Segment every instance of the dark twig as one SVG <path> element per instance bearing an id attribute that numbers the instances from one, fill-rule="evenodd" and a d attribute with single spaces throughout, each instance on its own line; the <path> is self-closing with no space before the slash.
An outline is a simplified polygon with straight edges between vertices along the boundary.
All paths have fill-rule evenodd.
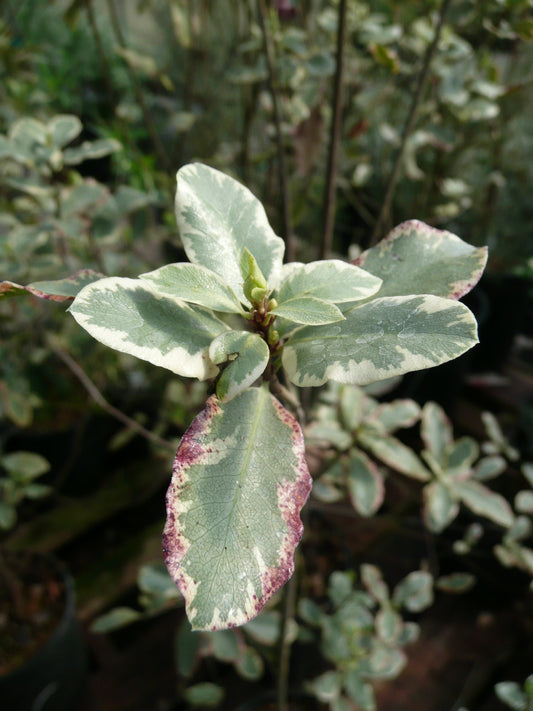
<path id="1" fill-rule="evenodd" d="M 400 171 L 407 141 L 413 130 L 417 115 L 417 111 L 426 87 L 431 62 L 436 52 L 441 33 L 451 0 L 443 0 L 440 10 L 433 40 L 427 48 L 415 91 L 412 98 L 411 104 L 402 134 L 399 148 L 395 158 L 389 178 L 385 195 L 373 232 L 369 246 L 374 245 L 381 238 L 383 229 L 390 216 L 391 204 L 400 175 Z"/>
<path id="2" fill-rule="evenodd" d="M 279 88 L 277 79 L 276 62 L 274 43 L 270 29 L 268 11 L 265 0 L 258 0 L 259 15 L 263 34 L 265 53 L 268 70 L 268 82 L 273 104 L 278 160 L 278 167 L 284 236 L 286 244 L 286 261 L 294 261 L 295 253 L 294 236 L 292 232 L 291 205 L 285 150 L 282 128 L 282 118 L 279 97 Z"/>
<path id="3" fill-rule="evenodd" d="M 346 20 L 347 0 L 341 0 L 338 13 L 337 45 L 336 54 L 336 67 L 333 98 L 333 112 L 331 124 L 326 180 L 324 196 L 324 221 L 322 239 L 319 255 L 319 259 L 327 259 L 331 248 L 334 224 L 336 183 L 339 147 L 342 122 L 344 49 L 346 33 Z"/>
<path id="4" fill-rule="evenodd" d="M 95 384 L 89 377 L 78 363 L 73 359 L 71 355 L 64 350 L 53 343 L 49 339 L 49 343 L 53 351 L 65 364 L 79 380 L 96 403 L 111 416 L 118 420 L 130 429 L 149 440 L 154 444 L 158 446 L 174 452 L 176 448 L 172 443 L 159 437 L 145 428 L 140 424 L 112 405 L 107 401 Z"/>

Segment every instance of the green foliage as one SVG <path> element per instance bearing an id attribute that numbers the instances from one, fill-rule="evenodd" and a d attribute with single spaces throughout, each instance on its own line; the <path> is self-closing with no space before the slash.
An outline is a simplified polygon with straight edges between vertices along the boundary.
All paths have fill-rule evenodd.
<path id="1" fill-rule="evenodd" d="M 526 678 L 522 688 L 517 682 L 506 681 L 496 684 L 495 689 L 496 694 L 501 701 L 509 708 L 515 711 L 531 711 L 533 708 L 533 674 Z"/>
<path id="2" fill-rule="evenodd" d="M 40 455 L 30 452 L 19 451 L 7 454 L 0 454 L 0 469 L 3 470 L 0 479 L 0 530 L 8 531 L 16 525 L 17 519 L 17 506 L 25 499 L 33 500 L 41 498 L 50 494 L 52 490 L 50 486 L 35 481 L 49 470 L 49 463 Z"/>

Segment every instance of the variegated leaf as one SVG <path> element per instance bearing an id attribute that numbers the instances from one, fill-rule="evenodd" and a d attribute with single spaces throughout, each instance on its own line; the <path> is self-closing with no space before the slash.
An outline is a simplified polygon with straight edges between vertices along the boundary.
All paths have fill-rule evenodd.
<path id="1" fill-rule="evenodd" d="M 468 508 L 476 514 L 488 518 L 501 526 L 508 528 L 511 526 L 514 520 L 514 514 L 507 500 L 502 496 L 491 490 L 479 482 L 470 480 L 465 482 L 455 484 L 454 489 L 461 500 Z"/>
<path id="2" fill-rule="evenodd" d="M 459 512 L 459 504 L 456 499 L 452 496 L 448 488 L 439 482 L 435 481 L 425 487 L 423 491 L 424 505 L 423 514 L 425 523 L 429 530 L 439 534 L 442 531 L 455 519 Z"/>
<path id="3" fill-rule="evenodd" d="M 444 462 L 444 453 L 453 444 L 453 434 L 451 422 L 442 408 L 437 403 L 429 401 L 425 404 L 422 410 L 421 419 L 421 437 L 427 449 L 439 466 L 442 466 Z"/>
<path id="4" fill-rule="evenodd" d="M 289 321 L 296 323 L 308 325 L 319 325 L 331 323 L 344 320 L 344 316 L 340 310 L 335 304 L 310 296 L 296 296 L 281 303 L 271 311 L 272 314 L 280 316 Z"/>
<path id="5" fill-rule="evenodd" d="M 189 263 L 169 264 L 151 272 L 141 274 L 140 278 L 149 282 L 157 292 L 166 296 L 179 299 L 221 312 L 244 314 L 244 310 L 232 290 L 218 274 L 203 266 Z"/>
<path id="6" fill-rule="evenodd" d="M 395 470 L 421 481 L 426 481 L 430 479 L 429 473 L 413 450 L 391 435 L 367 427 L 360 429 L 357 437 L 359 444 L 368 450 L 383 463 Z"/>
<path id="7" fill-rule="evenodd" d="M 139 279 L 111 277 L 94 282 L 80 291 L 69 310 L 80 325 L 99 341 L 114 349 L 137 357 L 170 370 L 176 374 L 203 379 L 216 375 L 218 369 L 210 360 L 208 354 L 209 345 L 214 338 L 230 328 L 210 313 L 200 308 L 157 294 L 147 282 Z"/>
<path id="8" fill-rule="evenodd" d="M 236 331 L 232 330 L 223 333 L 213 340 L 209 349 L 210 358 L 216 366 L 229 361 L 218 380 L 216 388 L 217 395 L 220 400 L 228 401 L 253 384 L 256 379 L 263 373 L 268 363 L 270 354 L 269 349 L 264 339 L 257 334 L 245 331 Z"/>
<path id="9" fill-rule="evenodd" d="M 429 295 L 414 296 L 377 298 L 347 312 L 345 320 L 334 324 L 313 327 L 303 326 L 290 336 L 283 350 L 283 364 L 291 381 L 298 386 L 318 386 L 329 380 L 361 385 L 441 364 L 457 357 L 478 343 L 475 317 L 463 304 Z"/>
<path id="10" fill-rule="evenodd" d="M 385 490 L 383 478 L 376 464 L 369 459 L 364 453 L 356 449 L 352 449 L 349 458 L 347 476 L 347 487 L 350 498 L 355 509 L 363 516 L 372 516 L 379 508 L 383 502 Z"/>
<path id="11" fill-rule="evenodd" d="M 85 269 L 77 272 L 71 276 L 60 280 L 35 282 L 25 286 L 6 281 L 0 283 L 0 299 L 4 297 L 15 296 L 28 293 L 40 298 L 59 302 L 72 300 L 82 288 L 91 283 L 99 280 L 105 276 L 90 269 Z"/>
<path id="12" fill-rule="evenodd" d="M 288 580 L 294 569 L 293 553 L 302 533 L 300 511 L 310 491 L 311 481 L 304 455 L 303 435 L 295 419 L 265 388 L 250 388 L 225 404 L 212 397 L 182 438 L 175 460 L 172 481 L 167 494 L 167 520 L 163 537 L 165 559 L 170 573 L 185 598 L 188 617 L 194 629 L 221 629 L 243 624 L 255 616 L 274 592 Z"/>
<path id="13" fill-rule="evenodd" d="M 446 453 L 446 463 L 447 475 L 455 479 L 459 480 L 467 478 L 471 472 L 473 464 L 478 457 L 480 452 L 478 443 L 472 438 L 466 436 L 456 440 Z"/>
<path id="14" fill-rule="evenodd" d="M 396 399 L 395 401 L 379 405 L 370 416 L 370 421 L 379 423 L 385 432 L 391 433 L 400 428 L 406 428 L 410 427 L 416 423 L 420 416 L 420 407 L 414 400 L 406 399 Z"/>
<path id="15" fill-rule="evenodd" d="M 399 225 L 382 241 L 362 254 L 354 263 L 383 280 L 380 296 L 392 296 L 412 294 L 428 294 L 455 299 L 459 299 L 473 288 L 480 278 L 487 260 L 487 247 L 476 248 L 466 243 L 452 233 L 436 229 L 416 220 L 410 220 Z"/>
<path id="16" fill-rule="evenodd" d="M 232 178 L 205 165 L 197 163 L 184 166 L 177 173 L 176 216 L 181 238 L 188 257 L 191 262 L 202 265 L 219 274 L 232 289 L 240 300 L 244 299 L 240 262 L 245 247 L 255 258 L 270 287 L 277 287 L 279 280 L 285 244 L 272 230 L 262 204 L 247 188 Z"/>
<path id="17" fill-rule="evenodd" d="M 382 283 L 380 279 L 354 265 L 338 260 L 324 260 L 296 266 L 290 270 L 281 285 L 277 299 L 281 303 L 298 296 L 312 296 L 318 299 L 339 303 L 352 302 L 370 297 L 380 289 Z"/>

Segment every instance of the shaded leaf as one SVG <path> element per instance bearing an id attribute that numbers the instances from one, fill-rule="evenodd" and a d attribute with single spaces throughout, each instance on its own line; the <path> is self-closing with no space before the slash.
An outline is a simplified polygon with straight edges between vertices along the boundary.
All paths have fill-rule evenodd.
<path id="1" fill-rule="evenodd" d="M 73 140 L 81 133 L 83 126 L 78 116 L 65 114 L 55 116 L 47 123 L 47 129 L 51 137 L 54 146 L 58 148 L 62 148 Z"/>
<path id="2" fill-rule="evenodd" d="M 463 241 L 454 234 L 433 228 L 417 220 L 411 220 L 398 225 L 384 240 L 361 255 L 354 263 L 384 280 L 379 296 L 391 296 L 411 294 L 431 294 L 448 298 L 459 299 L 474 287 L 481 276 L 487 260 L 487 247 L 475 248 Z"/>
<path id="3" fill-rule="evenodd" d="M 465 482 L 455 484 L 454 487 L 457 494 L 465 505 L 472 511 L 477 514 L 485 517 L 504 527 L 508 527 L 512 525 L 514 517 L 511 507 L 506 500 L 500 495 L 492 491 L 479 482 L 470 480 Z"/>
<path id="4" fill-rule="evenodd" d="M 78 323 L 96 339 L 110 347 L 166 368 L 180 375 L 202 379 L 216 375 L 218 368 L 209 360 L 208 349 L 212 339 L 229 328 L 212 314 L 197 307 L 155 293 L 145 281 L 138 279 L 111 277 L 94 282 L 80 291 L 69 310 Z"/>
<path id="5" fill-rule="evenodd" d="M 395 588 L 393 592 L 393 603 L 399 607 L 404 607 L 411 612 L 417 613 L 422 611 L 428 607 L 433 603 L 433 578 L 430 573 L 423 571 L 413 571 L 404 578 Z"/>
<path id="6" fill-rule="evenodd" d="M 416 423 L 420 416 L 420 407 L 414 400 L 406 399 L 397 399 L 392 402 L 379 405 L 373 412 L 370 418 L 371 421 L 378 421 L 380 426 L 387 432 L 393 432 L 400 428 L 406 428 L 410 427 Z"/>
<path id="7" fill-rule="evenodd" d="M 429 480 L 430 474 L 413 450 L 391 435 L 385 434 L 366 428 L 361 428 L 357 437 L 358 443 L 373 454 L 378 459 L 393 469 L 418 480 L 423 481 Z"/>
<path id="8" fill-rule="evenodd" d="M 215 708 L 221 703 L 224 698 L 225 694 L 224 688 L 216 684 L 209 682 L 201 682 L 189 687 L 183 692 L 183 696 L 186 701 L 193 706 L 206 707 L 210 707 Z"/>
<path id="9" fill-rule="evenodd" d="M 433 482 L 424 488 L 423 492 L 424 504 L 423 514 L 426 525 L 432 532 L 439 533 L 443 530 L 455 519 L 459 512 L 459 505 L 455 498 L 450 493 L 449 489 L 439 482 Z"/>
<path id="10" fill-rule="evenodd" d="M 118 151 L 122 149 L 121 143 L 114 139 L 98 139 L 92 142 L 86 141 L 75 147 L 65 149 L 63 153 L 63 160 L 66 165 L 77 165 L 87 160 L 92 160 L 101 158 Z"/>
<path id="11" fill-rule="evenodd" d="M 438 578 L 436 582 L 436 587 L 440 590 L 450 593 L 464 593 L 471 589 L 476 584 L 476 579 L 474 575 L 464 572 L 456 572 Z"/>
<path id="12" fill-rule="evenodd" d="M 443 409 L 437 403 L 429 401 L 425 404 L 422 410 L 421 417 L 421 436 L 426 448 L 433 456 L 438 464 L 442 465 L 444 458 L 444 453 L 453 442 L 453 433 L 451 423 Z"/>
<path id="13" fill-rule="evenodd" d="M 355 509 L 363 516 L 372 516 L 379 508 L 383 502 L 385 490 L 383 478 L 374 462 L 371 461 L 363 452 L 354 449 L 350 451 L 347 475 L 347 486 L 351 501 Z"/>
<path id="14" fill-rule="evenodd" d="M 103 634 L 125 627 L 142 618 L 142 614 L 138 611 L 127 607 L 118 607 L 113 609 L 109 612 L 97 618 L 91 625 L 90 629 L 93 634 Z"/>
<path id="15" fill-rule="evenodd" d="M 293 553 L 303 531 L 299 513 L 310 491 L 311 482 L 304 456 L 303 436 L 295 418 L 264 388 L 248 389 L 224 405 L 212 397 L 182 438 L 175 460 L 172 480 L 167 496 L 167 520 L 163 537 L 165 560 L 170 573 L 186 600 L 187 613 L 194 629 L 221 629 L 243 624 L 256 615 L 267 601 L 291 576 L 294 568 Z"/>
<path id="16" fill-rule="evenodd" d="M 361 567 L 361 580 L 366 589 L 373 598 L 378 602 L 383 603 L 387 601 L 389 596 L 388 588 L 383 579 L 382 573 L 378 567 L 368 564 L 363 564 Z"/>

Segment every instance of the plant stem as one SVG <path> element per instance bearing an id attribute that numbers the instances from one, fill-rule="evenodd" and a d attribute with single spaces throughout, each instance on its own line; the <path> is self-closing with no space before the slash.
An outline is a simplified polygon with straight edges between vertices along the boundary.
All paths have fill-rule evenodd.
<path id="1" fill-rule="evenodd" d="M 333 98 L 333 112 L 330 131 L 330 137 L 328 154 L 327 175 L 324 196 L 324 221 L 322 239 L 319 255 L 319 259 L 327 259 L 330 252 L 333 234 L 335 209 L 335 196 L 339 146 L 342 121 L 344 49 L 346 34 L 346 20 L 347 0 L 341 0 L 338 13 L 337 45 L 336 54 L 336 67 Z"/>
<path id="2" fill-rule="evenodd" d="M 431 62 L 436 52 L 441 33 L 451 0 L 443 0 L 440 10 L 433 40 L 427 48 L 415 91 L 413 95 L 410 108 L 404 126 L 398 151 L 396 155 L 388 182 L 384 198 L 372 235 L 369 246 L 373 246 L 381 238 L 383 229 L 390 216 L 390 211 L 393 198 L 400 175 L 400 171 L 407 141 L 413 130 L 416 121 L 417 113 L 427 82 Z"/>
<path id="3" fill-rule="evenodd" d="M 137 102 L 142 111 L 144 123 L 152 142 L 157 155 L 164 169 L 171 173 L 171 166 L 168 155 L 162 143 L 150 112 L 148 108 L 140 85 L 135 74 L 127 60 L 124 61 Z M 128 49 L 121 29 L 117 11 L 113 0 L 107 0 L 107 4 L 113 30 L 118 44 L 124 50 Z"/>
<path id="4" fill-rule="evenodd" d="M 259 16 L 263 35 L 268 72 L 268 83 L 273 103 L 274 119 L 276 135 L 279 179 L 280 186 L 283 228 L 286 244 L 286 258 L 289 262 L 295 260 L 295 248 L 291 217 L 291 202 L 288 179 L 285 150 L 283 136 L 281 110 L 279 98 L 279 88 L 277 78 L 275 50 L 269 22 L 268 10 L 264 0 L 258 0 Z"/>
<path id="5" fill-rule="evenodd" d="M 64 350 L 54 344 L 49 339 L 49 344 L 54 352 L 65 364 L 79 380 L 96 403 L 110 415 L 121 422 L 127 427 L 131 429 L 147 439 L 156 445 L 174 452 L 176 448 L 172 443 L 161 438 L 148 430 L 107 401 L 95 384 L 89 377 L 78 363 Z"/>

